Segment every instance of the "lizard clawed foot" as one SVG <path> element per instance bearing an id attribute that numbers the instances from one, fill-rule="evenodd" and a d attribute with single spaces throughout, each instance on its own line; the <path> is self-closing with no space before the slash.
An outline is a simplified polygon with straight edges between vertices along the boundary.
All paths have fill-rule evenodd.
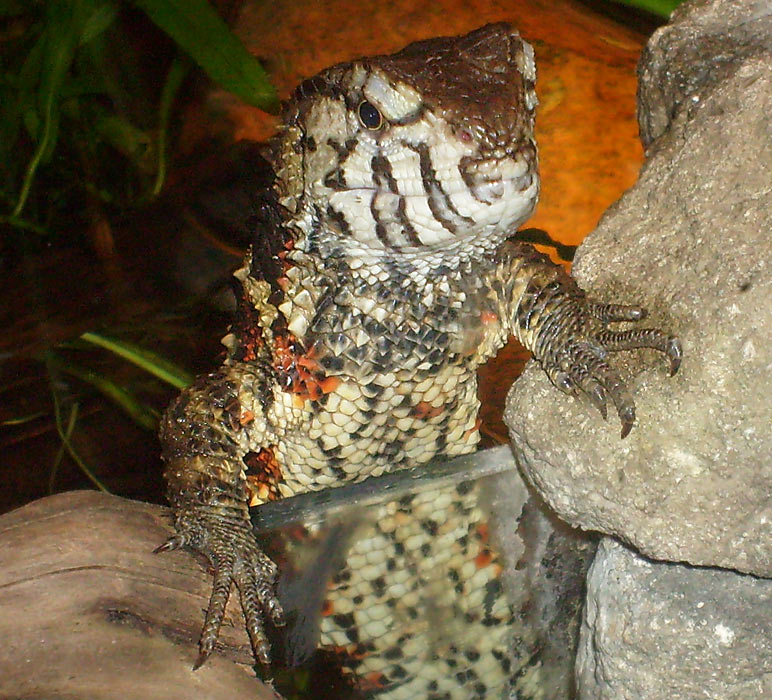
<path id="1" fill-rule="evenodd" d="M 264 634 L 265 617 L 276 626 L 282 626 L 284 622 L 283 609 L 275 593 L 276 565 L 258 547 L 248 523 L 219 518 L 216 513 L 208 512 L 192 517 L 177 518 L 178 533 L 156 549 L 156 553 L 173 550 L 186 545 L 206 555 L 214 570 L 213 588 L 199 642 L 199 654 L 192 670 L 200 669 L 215 648 L 232 587 L 234 583 L 239 592 L 247 630 L 255 657 L 262 664 L 267 665 L 271 662 L 270 646 Z"/>
<path id="2" fill-rule="evenodd" d="M 671 377 L 679 369 L 683 353 L 679 339 L 653 328 L 612 331 L 607 328 L 608 323 L 623 321 L 634 322 L 646 318 L 646 311 L 643 307 L 592 303 L 583 299 L 573 299 L 573 306 L 562 329 L 551 328 L 552 337 L 544 344 L 545 351 L 539 360 L 553 383 L 565 393 L 588 398 L 606 420 L 608 398 L 613 403 L 622 425 L 621 438 L 625 438 L 630 432 L 636 417 L 634 400 L 618 374 L 607 361 L 608 353 L 648 347 L 660 351 L 669 358 Z"/>

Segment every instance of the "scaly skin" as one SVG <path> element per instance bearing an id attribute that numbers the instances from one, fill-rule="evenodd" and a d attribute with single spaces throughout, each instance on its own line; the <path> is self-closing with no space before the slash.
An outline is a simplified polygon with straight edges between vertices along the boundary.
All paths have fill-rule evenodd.
<path id="1" fill-rule="evenodd" d="M 253 541 L 247 508 L 299 492 L 331 487 L 444 456 L 471 453 L 478 443 L 476 370 L 514 333 L 561 391 L 588 396 L 605 416 L 607 399 L 615 405 L 625 437 L 635 421 L 634 401 L 607 360 L 608 352 L 651 347 L 668 355 L 672 374 L 682 357 L 678 340 L 656 329 L 610 330 L 609 322 L 641 320 L 646 313 L 640 307 L 599 304 L 587 299 L 570 277 L 529 245 L 508 239 L 534 210 L 539 186 L 533 124 L 535 105 L 533 52 L 508 25 L 491 25 L 463 37 L 421 41 L 392 56 L 375 57 L 333 67 L 301 85 L 285 109 L 283 128 L 274 145 L 275 197 L 242 269 L 235 274 L 242 288 L 237 319 L 225 340 L 228 356 L 220 370 L 200 379 L 169 407 L 162 425 L 163 454 L 177 533 L 160 550 L 187 545 L 209 557 L 215 572 L 213 590 L 200 641 L 199 666 L 213 650 L 231 586 L 237 586 L 256 658 L 265 664 L 271 659 L 263 625 L 283 623 L 281 606 L 274 594 L 276 568 Z"/>

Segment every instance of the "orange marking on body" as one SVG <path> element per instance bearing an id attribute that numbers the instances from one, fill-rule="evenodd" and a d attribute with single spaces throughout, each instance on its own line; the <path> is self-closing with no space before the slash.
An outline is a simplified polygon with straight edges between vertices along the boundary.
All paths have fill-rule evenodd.
<path id="1" fill-rule="evenodd" d="M 475 530 L 478 537 L 482 542 L 487 542 L 489 537 L 489 529 L 487 523 L 481 523 L 476 526 Z"/>
<path id="2" fill-rule="evenodd" d="M 334 604 L 329 600 L 325 600 L 322 607 L 321 615 L 325 617 L 331 616 L 334 612 Z"/>
<path id="3" fill-rule="evenodd" d="M 314 345 L 305 354 L 298 357 L 297 360 L 297 365 L 312 372 L 320 371 L 319 363 L 315 360 L 317 352 Z"/>
<path id="4" fill-rule="evenodd" d="M 482 323 L 487 324 L 495 322 L 498 322 L 499 318 L 497 314 L 489 310 L 486 310 L 481 313 L 480 319 L 481 318 Z"/>
<path id="5" fill-rule="evenodd" d="M 294 368 L 295 362 L 295 355 L 291 345 L 291 337 L 287 334 L 276 335 L 274 342 L 274 367 L 279 371 L 285 374 L 289 375 Z"/>
<path id="6" fill-rule="evenodd" d="M 475 564 L 478 569 L 481 569 L 489 565 L 493 560 L 493 556 L 490 550 L 486 548 L 479 553 L 475 558 Z"/>
<path id="7" fill-rule="evenodd" d="M 401 511 L 397 511 L 393 516 L 397 526 L 404 526 L 409 524 L 412 520 L 412 516 L 409 514 Z"/>
<path id="8" fill-rule="evenodd" d="M 364 677 L 351 675 L 352 669 L 346 667 L 350 666 L 352 661 L 360 661 L 371 655 L 363 645 L 359 644 L 355 646 L 325 645 L 323 650 L 327 653 L 337 657 L 337 663 L 342 667 L 341 670 L 347 677 L 348 682 L 360 691 L 371 690 L 375 690 L 383 686 L 372 686 Z M 383 682 L 381 674 L 375 672 L 379 677 L 376 682 Z"/>
<path id="9" fill-rule="evenodd" d="M 360 680 L 359 688 L 363 691 L 370 691 L 385 688 L 388 683 L 388 678 L 383 673 L 375 671 L 367 674 Z"/>
<path id="10" fill-rule="evenodd" d="M 255 417 L 253 412 L 249 410 L 243 410 L 240 415 L 239 420 L 240 424 L 243 426 L 247 425 L 253 421 Z"/>
<path id="11" fill-rule="evenodd" d="M 250 505 L 257 499 L 261 502 L 279 499 L 280 495 L 278 485 L 282 480 L 282 471 L 275 454 L 275 446 L 262 447 L 258 452 L 249 452 L 243 458 L 244 463 L 252 473 L 247 475 L 247 481 L 251 492 Z"/>
<path id="12" fill-rule="evenodd" d="M 313 345 L 308 351 L 303 351 L 301 343 L 290 334 L 277 335 L 274 347 L 274 365 L 277 371 L 281 376 L 279 381 L 283 388 L 303 400 L 318 401 L 325 394 L 332 392 L 340 383 L 340 377 L 327 377 L 317 358 L 317 350 Z"/>
<path id="13" fill-rule="evenodd" d="M 341 383 L 341 379 L 336 376 L 331 376 L 326 378 L 319 382 L 319 385 L 323 393 L 326 394 L 332 393 Z"/>
<path id="14" fill-rule="evenodd" d="M 433 418 L 441 414 L 445 410 L 445 406 L 433 406 L 429 403 L 425 401 L 420 401 L 411 409 L 411 415 L 420 420 L 424 420 L 429 418 Z"/>
<path id="15" fill-rule="evenodd" d="M 238 333 L 240 340 L 240 348 L 241 352 L 240 359 L 245 362 L 250 362 L 257 359 L 259 350 L 263 345 L 263 340 L 262 331 L 257 323 L 252 321 L 250 316 L 242 325 Z"/>
<path id="16" fill-rule="evenodd" d="M 464 440 L 468 440 L 474 436 L 478 432 L 481 425 L 482 421 L 480 417 L 478 417 L 475 422 L 473 427 L 468 430 L 464 435 Z"/>
<path id="17" fill-rule="evenodd" d="M 260 498 L 258 491 L 259 491 L 259 484 L 254 476 L 248 475 L 246 477 L 248 494 L 247 499 L 249 508 L 259 505 L 265 501 Z"/>
<path id="18" fill-rule="evenodd" d="M 287 260 L 287 255 L 294 247 L 294 239 L 289 238 L 284 241 L 284 250 L 277 253 L 277 256 L 281 262 L 284 273 L 290 268 L 294 266 L 294 264 L 291 260 Z M 286 277 L 282 277 L 278 279 L 285 281 L 283 285 L 281 281 L 279 281 L 279 285 L 285 292 L 288 285 L 288 281 Z"/>

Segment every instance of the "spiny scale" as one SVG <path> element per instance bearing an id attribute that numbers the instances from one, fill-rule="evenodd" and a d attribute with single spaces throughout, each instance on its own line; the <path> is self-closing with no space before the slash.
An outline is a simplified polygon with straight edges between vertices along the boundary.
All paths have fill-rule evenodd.
<path id="1" fill-rule="evenodd" d="M 168 408 L 162 427 L 166 476 L 178 534 L 167 548 L 185 544 L 207 555 L 215 570 L 214 591 L 201 640 L 202 662 L 214 646 L 231 584 L 237 585 L 258 659 L 266 659 L 263 624 L 283 624 L 281 607 L 274 595 L 276 567 L 254 543 L 247 507 L 300 492 L 328 488 L 430 460 L 474 451 L 479 438 L 476 370 L 512 333 L 530 350 L 556 385 L 569 393 L 588 394 L 601 406 L 608 395 L 628 430 L 634 419 L 633 400 L 606 359 L 607 352 L 648 346 L 667 353 L 676 368 L 681 354 L 677 340 L 655 329 L 609 333 L 607 322 L 641 318 L 638 307 L 614 307 L 610 315 L 588 300 L 566 273 L 528 245 L 507 239 L 535 208 L 539 185 L 533 128 L 535 71 L 532 50 L 510 26 L 497 23 L 463 36 L 418 42 L 397 53 L 334 66 L 301 85 L 285 109 L 283 129 L 274 143 L 275 190 L 261 199 L 270 210 L 242 269 L 235 274 L 241 286 L 237 316 L 226 340 L 227 358 L 220 370 L 199 379 Z M 353 634 L 358 642 L 345 667 L 371 681 L 374 672 L 395 699 L 408 690 L 438 698 L 465 698 L 514 679 L 521 698 L 537 696 L 522 683 L 533 680 L 516 661 L 501 661 L 510 638 L 512 660 L 527 634 L 502 598 L 494 616 L 474 617 L 481 589 L 489 591 L 499 567 L 487 564 L 472 572 L 481 552 L 468 543 L 485 519 L 466 494 L 442 493 L 400 513 L 400 527 L 389 533 L 395 569 L 373 588 L 356 564 L 368 552 L 353 548 L 347 567 L 349 583 L 331 592 L 331 603 L 343 611 L 325 627 L 325 642 L 338 646 Z M 382 662 L 400 641 L 389 638 L 389 616 L 403 609 L 415 588 L 404 572 L 418 577 L 420 569 L 446 571 L 447 595 L 456 602 L 479 649 L 463 648 L 471 672 L 447 679 L 426 655 Z M 398 543 L 415 543 L 422 562 L 399 569 Z M 453 579 L 452 571 L 471 570 L 474 587 Z M 419 629 L 400 652 L 422 648 Z M 345 595 L 356 590 L 360 605 L 345 602 Z M 446 533 L 466 533 L 453 543 Z M 428 516 L 435 525 L 421 528 Z"/>

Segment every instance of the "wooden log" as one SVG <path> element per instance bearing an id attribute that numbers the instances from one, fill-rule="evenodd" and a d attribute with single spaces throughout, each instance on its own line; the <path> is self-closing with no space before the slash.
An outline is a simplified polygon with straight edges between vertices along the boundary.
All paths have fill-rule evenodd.
<path id="1" fill-rule="evenodd" d="M 0 699 L 33 698 L 143 699 L 220 698 L 248 697 L 260 700 L 279 697 L 255 677 L 237 594 L 232 599 L 220 639 L 221 645 L 200 670 L 191 671 L 212 580 L 204 565 L 185 550 L 156 555 L 151 552 L 172 533 L 168 509 L 83 490 L 52 496 L 0 516 Z"/>

